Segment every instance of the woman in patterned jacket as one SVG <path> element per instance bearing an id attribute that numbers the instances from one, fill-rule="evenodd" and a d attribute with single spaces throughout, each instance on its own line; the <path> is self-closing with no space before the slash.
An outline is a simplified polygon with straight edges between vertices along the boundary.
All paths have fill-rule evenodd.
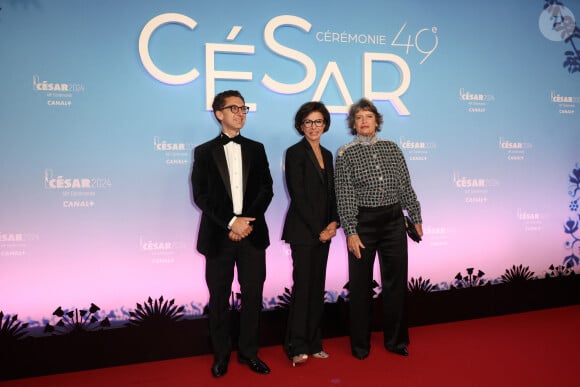
<path id="1" fill-rule="evenodd" d="M 348 126 L 355 137 L 353 141 L 341 147 L 337 154 L 335 170 L 335 181 L 338 210 L 342 226 L 347 238 L 349 277 L 350 319 L 350 338 L 352 355 L 359 359 L 364 359 L 369 355 L 373 269 L 375 257 L 378 252 L 382 285 L 384 346 L 388 351 L 404 356 L 408 356 L 407 346 L 409 342 L 406 305 L 408 258 L 407 240 L 403 210 L 407 211 L 419 234 L 423 236 L 420 204 L 412 186 L 407 166 L 402 152 L 396 143 L 376 137 L 384 120 L 372 102 L 363 98 L 351 106 L 347 118 Z"/>

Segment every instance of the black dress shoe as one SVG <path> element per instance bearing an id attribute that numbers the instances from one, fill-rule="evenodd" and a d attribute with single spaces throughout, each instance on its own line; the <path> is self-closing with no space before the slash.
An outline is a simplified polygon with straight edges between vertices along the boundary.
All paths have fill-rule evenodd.
<path id="1" fill-rule="evenodd" d="M 367 349 L 353 348 L 351 351 L 354 357 L 360 360 L 362 360 L 366 359 L 369 355 L 369 350 Z"/>
<path id="2" fill-rule="evenodd" d="M 270 373 L 270 369 L 262 360 L 257 357 L 253 358 L 247 358 L 239 355 L 238 358 L 238 362 L 241 364 L 248 365 L 251 370 L 257 373 L 262 374 L 268 374 Z"/>
<path id="3" fill-rule="evenodd" d="M 401 346 L 403 347 L 387 348 L 390 352 L 403 356 L 409 356 L 408 350 L 407 350 L 406 346 Z"/>
<path id="4" fill-rule="evenodd" d="M 228 363 L 229 363 L 227 359 L 222 359 L 218 360 L 215 360 L 213 365 L 212 366 L 211 371 L 213 376 L 217 378 L 222 376 L 226 374 L 227 372 L 228 367 Z"/>
<path id="5" fill-rule="evenodd" d="M 354 354 L 353 352 L 353 356 L 358 359 L 361 360 L 362 360 L 366 359 L 369 355 L 369 353 L 359 354 Z"/>

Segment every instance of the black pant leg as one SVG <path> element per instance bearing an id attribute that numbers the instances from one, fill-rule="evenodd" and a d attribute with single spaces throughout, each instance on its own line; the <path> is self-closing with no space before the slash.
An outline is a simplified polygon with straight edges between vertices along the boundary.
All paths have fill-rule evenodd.
<path id="1" fill-rule="evenodd" d="M 370 350 L 372 294 L 373 268 L 376 253 L 370 239 L 366 239 L 367 234 L 358 234 L 366 248 L 361 250 L 361 258 L 357 259 L 351 252 L 348 256 L 349 278 L 349 303 L 350 333 L 351 349 L 354 356 L 361 357 L 366 356 Z"/>
<path id="2" fill-rule="evenodd" d="M 324 299 L 326 272 L 329 249 L 329 243 L 322 243 L 312 247 L 312 258 L 310 264 L 311 275 L 310 288 L 309 309 L 309 316 L 307 324 L 308 328 L 309 353 L 311 354 L 319 352 L 323 350 L 322 341 L 321 321 L 324 309 Z"/>
<path id="3" fill-rule="evenodd" d="M 308 353 L 308 329 L 307 327 L 310 280 L 311 271 L 310 270 L 311 246 L 295 244 L 291 244 L 291 248 L 292 254 L 293 270 L 292 274 L 293 282 L 286 333 L 285 346 L 286 353 L 290 357 L 300 354 L 304 354 Z"/>
<path id="4" fill-rule="evenodd" d="M 254 247 L 249 240 L 245 239 L 238 243 L 236 264 L 242 299 L 240 315 L 240 334 L 238 344 L 239 354 L 247 358 L 253 358 L 257 356 L 259 345 L 259 321 L 263 300 L 263 287 L 266 276 L 266 269 L 265 250 Z"/>
<path id="5" fill-rule="evenodd" d="M 384 344 L 387 349 L 395 349 L 409 344 L 407 309 L 407 291 L 408 261 L 407 238 L 401 209 L 396 207 L 389 211 L 386 215 L 378 250 L 381 275 L 383 306 L 383 322 Z"/>
<path id="6" fill-rule="evenodd" d="M 209 292 L 209 326 L 210 338 L 214 355 L 218 359 L 229 358 L 232 348 L 230 332 L 230 316 L 231 314 L 229 300 L 233 278 L 234 268 L 234 251 L 230 249 L 222 249 L 214 255 L 206 257 L 206 264 L 205 277 Z"/>

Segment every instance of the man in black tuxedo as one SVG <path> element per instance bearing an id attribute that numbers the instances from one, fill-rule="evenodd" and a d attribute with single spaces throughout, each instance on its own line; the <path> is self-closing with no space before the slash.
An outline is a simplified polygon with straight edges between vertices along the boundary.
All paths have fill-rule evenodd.
<path id="1" fill-rule="evenodd" d="M 253 371 L 263 374 L 271 373 L 269 367 L 257 357 L 259 337 L 259 316 L 261 311 L 263 287 L 266 275 L 265 250 L 269 245 L 269 235 L 264 214 L 273 197 L 272 180 L 265 150 L 263 144 L 243 137 L 239 133 L 245 123 L 248 109 L 242 96 L 237 90 L 227 90 L 215 96 L 212 106 L 214 114 L 221 126 L 221 132 L 219 136 L 195 148 L 191 181 L 194 202 L 202 212 L 196 249 L 206 257 L 206 281 L 209 291 L 209 329 L 215 359 L 211 371 L 216 378 L 226 374 L 232 347 L 230 332 L 230 311 L 229 300 L 234 271 L 236 265 L 241 294 L 240 333 L 238 344 L 238 361 L 249 366 Z"/>

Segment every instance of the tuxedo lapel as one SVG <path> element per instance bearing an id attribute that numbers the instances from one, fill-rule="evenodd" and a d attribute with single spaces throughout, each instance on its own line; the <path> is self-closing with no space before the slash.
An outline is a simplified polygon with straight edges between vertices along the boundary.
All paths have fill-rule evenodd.
<path id="1" fill-rule="evenodd" d="M 323 181 L 324 183 L 324 177 L 323 175 L 317 159 L 311 146 L 307 141 L 306 138 L 302 141 L 309 159 L 313 165 L 314 168 L 322 183 Z M 326 167 L 326 160 L 324 160 Z"/>
<path id="2" fill-rule="evenodd" d="M 221 141 L 218 136 L 218 138 L 214 140 L 212 155 L 215 163 L 225 187 L 228 195 L 232 200 L 231 186 L 229 177 L 229 173 L 227 165 L 227 161 L 225 157 L 225 152 L 221 143 Z"/>
<path id="3" fill-rule="evenodd" d="M 241 146 L 242 163 L 243 183 L 243 192 L 245 198 L 245 195 L 248 184 L 247 185 L 248 180 L 251 162 L 251 152 L 249 149 L 249 145 L 247 141 L 242 137 L 240 138 L 241 142 L 240 144 Z"/>

